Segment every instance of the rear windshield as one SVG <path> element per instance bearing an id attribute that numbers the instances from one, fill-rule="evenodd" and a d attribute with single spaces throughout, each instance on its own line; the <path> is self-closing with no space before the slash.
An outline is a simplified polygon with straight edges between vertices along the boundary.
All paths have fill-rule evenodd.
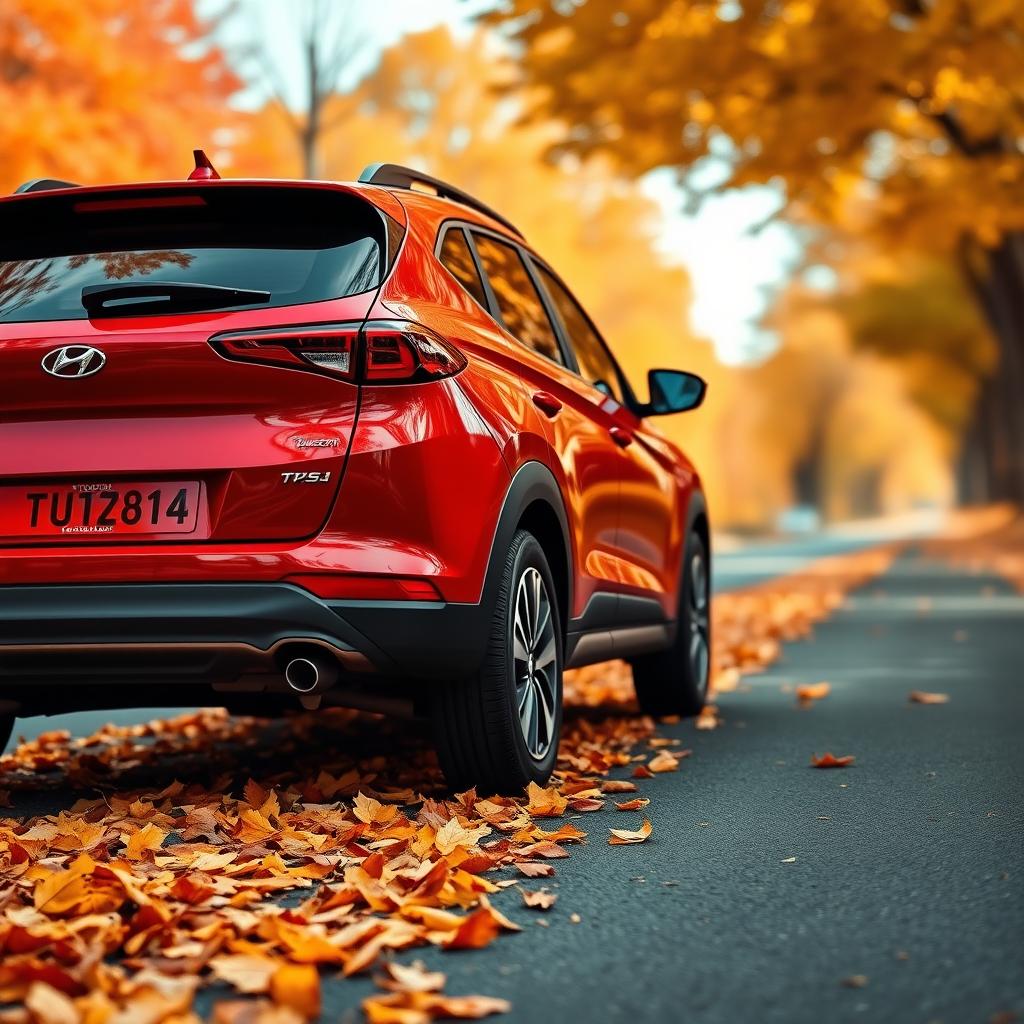
<path id="1" fill-rule="evenodd" d="M 376 288 L 381 282 L 387 250 L 385 216 L 358 196 L 324 189 L 253 186 L 197 187 L 180 190 L 106 192 L 89 196 L 54 193 L 0 204 L 0 322 L 87 319 L 82 302 L 83 287 L 140 283 L 205 285 L 271 293 L 250 305 L 231 303 L 231 309 L 300 304 L 353 295 Z"/>

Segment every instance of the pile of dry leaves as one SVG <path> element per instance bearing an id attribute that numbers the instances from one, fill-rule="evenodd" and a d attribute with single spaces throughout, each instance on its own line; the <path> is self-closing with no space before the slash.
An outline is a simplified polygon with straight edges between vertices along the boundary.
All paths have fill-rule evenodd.
<path id="1" fill-rule="evenodd" d="M 216 709 L 130 727 L 110 726 L 83 740 L 52 731 L 0 759 L 0 785 L 20 797 L 49 787 L 62 795 L 72 788 L 88 794 L 57 815 L 0 819 L 0 993 L 0 1021 L 44 1024 L 195 1024 L 193 1002 L 198 989 L 218 985 L 212 1019 L 219 1024 L 298 1024 L 319 1015 L 321 978 L 377 970 L 381 993 L 363 1003 L 370 1022 L 415 1024 L 441 1017 L 477 1018 L 508 1009 L 508 1003 L 485 996 L 445 996 L 443 975 L 391 960 L 392 953 L 428 944 L 450 950 L 482 947 L 519 927 L 497 907 L 502 890 L 513 885 L 526 905 L 542 910 L 554 903 L 554 894 L 532 889 L 587 835 L 566 816 L 614 807 L 626 813 L 606 841 L 613 845 L 644 843 L 653 832 L 637 782 L 676 770 L 689 753 L 678 738 L 660 737 L 634 706 L 627 667 L 615 663 L 568 674 L 566 723 L 554 782 L 515 799 L 466 793 L 445 797 L 436 764 L 415 728 L 352 712 L 331 712 L 279 722 L 233 719 Z M 850 555 L 778 584 L 715 600 L 715 680 L 718 690 L 734 688 L 740 672 L 761 667 L 778 656 L 781 642 L 803 635 L 840 603 L 843 591 L 885 568 L 889 553 Z M 696 725 L 712 729 L 718 722 L 713 707 Z"/>
<path id="2" fill-rule="evenodd" d="M 962 535 L 934 540 L 927 545 L 926 552 L 933 556 L 942 558 L 975 574 L 993 573 L 1009 580 L 1020 592 L 1024 594 L 1024 516 L 1014 515 L 1000 519 L 996 514 L 998 507 L 978 523 L 980 527 Z"/>

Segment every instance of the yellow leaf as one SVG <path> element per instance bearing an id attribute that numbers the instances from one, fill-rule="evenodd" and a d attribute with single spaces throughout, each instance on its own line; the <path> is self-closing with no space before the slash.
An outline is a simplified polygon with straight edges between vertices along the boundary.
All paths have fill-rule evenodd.
<path id="1" fill-rule="evenodd" d="M 410 965 L 403 965 L 393 961 L 383 965 L 384 976 L 378 980 L 378 984 L 391 991 L 418 992 L 430 992 L 443 990 L 446 979 L 445 973 L 437 972 L 428 972 L 422 962 L 417 960 Z"/>
<path id="2" fill-rule="evenodd" d="M 320 981 L 317 969 L 314 965 L 284 964 L 277 969 L 270 981 L 271 995 L 275 1003 L 295 1010 L 308 1019 L 318 1016 L 320 1012 Z"/>
<path id="3" fill-rule="evenodd" d="M 234 986 L 238 991 L 248 994 L 258 994 L 265 993 L 269 990 L 271 979 L 281 965 L 269 957 L 255 954 L 216 955 L 209 962 L 209 966 L 214 976 Z"/>
<path id="4" fill-rule="evenodd" d="M 528 806 L 527 811 L 532 817 L 557 817 L 563 814 L 568 804 L 568 800 L 560 794 L 554 786 L 544 788 L 532 782 L 527 787 Z"/>
<path id="5" fill-rule="evenodd" d="M 366 824 L 385 824 L 393 819 L 397 813 L 397 807 L 393 805 L 385 805 L 375 799 L 366 796 L 359 792 L 354 799 L 353 813 L 358 820 Z"/>
<path id="6" fill-rule="evenodd" d="M 55 915 L 66 913 L 84 899 L 88 893 L 84 877 L 91 874 L 95 867 L 95 862 L 86 854 L 81 854 L 68 869 L 54 872 L 37 884 L 33 893 L 33 901 L 35 909 L 44 913 Z"/>
<path id="7" fill-rule="evenodd" d="M 678 770 L 678 761 L 669 751 L 663 750 L 656 755 L 647 765 L 648 769 L 654 773 L 658 773 L 673 772 Z"/>
<path id="8" fill-rule="evenodd" d="M 128 838 L 124 855 L 126 859 L 133 861 L 141 860 L 147 851 L 159 851 L 168 834 L 153 824 L 148 824 Z"/>
<path id="9" fill-rule="evenodd" d="M 35 1019 L 43 1024 L 79 1024 L 81 1016 L 73 1001 L 62 992 L 45 983 L 37 981 L 31 984 L 25 997 L 25 1005 Z"/>
<path id="10" fill-rule="evenodd" d="M 490 834 L 491 830 L 488 826 L 482 825 L 472 830 L 465 829 L 458 820 L 453 818 L 438 830 L 434 837 L 434 845 L 441 854 L 446 856 L 452 853 L 459 847 L 471 847 L 476 845 L 481 839 Z"/>
<path id="11" fill-rule="evenodd" d="M 640 829 L 636 831 L 617 829 L 610 829 L 611 835 L 609 839 L 609 845 L 622 845 L 640 843 L 646 841 L 652 833 L 652 826 L 650 820 L 644 819 Z"/>

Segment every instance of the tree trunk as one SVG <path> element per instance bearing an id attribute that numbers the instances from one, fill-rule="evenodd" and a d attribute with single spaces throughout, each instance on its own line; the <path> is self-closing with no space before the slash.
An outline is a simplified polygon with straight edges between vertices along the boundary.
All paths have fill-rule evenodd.
<path id="1" fill-rule="evenodd" d="M 1024 232 L 1006 234 L 999 246 L 984 253 L 983 268 L 970 270 L 969 276 L 998 346 L 999 364 L 984 384 L 975 409 L 975 420 L 964 449 L 964 459 L 976 458 L 979 450 L 983 453 L 984 467 L 964 465 L 962 477 L 984 478 L 984 495 L 967 496 L 1024 503 Z"/>
<path id="2" fill-rule="evenodd" d="M 303 178 L 308 179 L 315 179 L 317 175 L 317 158 L 318 128 L 308 121 L 301 134 L 300 141 L 303 169 Z"/>
<path id="3" fill-rule="evenodd" d="M 301 139 L 303 163 L 303 178 L 312 179 L 317 178 L 317 149 L 319 138 L 322 101 L 320 76 L 321 72 L 317 30 L 318 9 L 314 8 L 305 45 L 305 55 L 308 93 L 306 114 Z"/>

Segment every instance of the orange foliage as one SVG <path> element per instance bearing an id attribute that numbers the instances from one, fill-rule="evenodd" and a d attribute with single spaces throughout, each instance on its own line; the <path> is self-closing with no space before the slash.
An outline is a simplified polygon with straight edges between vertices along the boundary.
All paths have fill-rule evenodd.
<path id="1" fill-rule="evenodd" d="M 5 0 L 0 12 L 0 190 L 10 191 L 24 180 L 36 177 L 62 177 L 85 183 L 184 177 L 191 167 L 191 149 L 206 146 L 215 153 L 228 99 L 241 85 L 218 48 L 204 43 L 209 27 L 198 18 L 192 0 L 124 4 L 122 0 Z"/>

